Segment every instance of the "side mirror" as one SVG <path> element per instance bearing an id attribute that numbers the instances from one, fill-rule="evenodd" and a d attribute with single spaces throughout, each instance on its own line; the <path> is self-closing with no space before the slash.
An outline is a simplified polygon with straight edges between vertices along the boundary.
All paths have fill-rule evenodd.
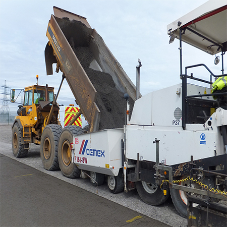
<path id="1" fill-rule="evenodd" d="M 216 56 L 214 62 L 215 66 L 216 65 L 220 62 L 220 57 L 218 56 Z"/>
<path id="2" fill-rule="evenodd" d="M 10 100 L 13 104 L 15 101 L 15 89 L 11 89 L 11 100 Z"/>

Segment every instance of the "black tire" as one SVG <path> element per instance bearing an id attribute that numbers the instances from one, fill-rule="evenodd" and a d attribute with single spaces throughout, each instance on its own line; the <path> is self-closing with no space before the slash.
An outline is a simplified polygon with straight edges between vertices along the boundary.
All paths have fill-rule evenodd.
<path id="1" fill-rule="evenodd" d="M 167 190 L 167 195 L 164 195 L 163 192 L 160 187 L 155 184 L 149 183 L 144 182 L 146 181 L 140 181 L 136 182 L 136 188 L 139 195 L 142 201 L 150 205 L 160 205 L 162 204 L 168 199 L 169 195 L 169 190 Z"/>
<path id="2" fill-rule="evenodd" d="M 110 191 L 111 192 L 114 194 L 116 194 L 122 192 L 124 189 L 124 181 L 122 173 L 118 173 L 120 174 L 117 176 L 108 176 L 107 180 L 107 184 Z"/>
<path id="3" fill-rule="evenodd" d="M 87 125 L 82 129 L 84 134 L 90 132 L 90 125 Z"/>
<path id="4" fill-rule="evenodd" d="M 59 166 L 63 175 L 69 178 L 79 178 L 80 176 L 81 171 L 71 160 L 71 150 L 70 143 L 74 142 L 73 141 L 73 135 L 79 135 L 83 134 L 83 130 L 80 127 L 76 126 L 68 126 L 63 129 L 59 140 L 58 149 L 58 156 Z"/>
<path id="5" fill-rule="evenodd" d="M 58 158 L 58 143 L 60 135 L 62 130 L 61 126 L 60 126 L 56 124 L 48 124 L 44 129 L 41 138 L 40 149 L 40 153 L 43 165 L 46 170 L 51 170 L 49 171 L 57 170 L 59 169 Z"/>
<path id="6" fill-rule="evenodd" d="M 94 172 L 90 172 L 90 182 L 95 186 L 99 186 L 103 184 L 104 184 L 105 176 L 106 175 Z"/>
<path id="7" fill-rule="evenodd" d="M 172 200 L 173 203 L 175 208 L 180 215 L 185 218 L 187 218 L 187 204 L 185 204 L 181 198 L 180 194 L 180 190 L 174 189 L 171 188 L 170 191 L 171 196 Z"/>
<path id="8" fill-rule="evenodd" d="M 12 150 L 15 157 L 18 158 L 26 157 L 28 153 L 29 144 L 22 144 L 22 128 L 20 128 L 18 123 L 15 123 L 12 130 Z"/>
<path id="9" fill-rule="evenodd" d="M 175 208 L 180 215 L 185 218 L 187 218 L 187 204 L 188 202 L 187 197 L 187 193 L 181 190 L 171 188 L 170 192 L 173 204 L 174 204 Z M 188 179 L 187 181 L 182 181 L 180 184 L 180 185 L 189 187 L 190 183 Z M 196 184 L 192 182 L 192 185 L 190 185 L 194 188 L 200 188 L 199 185 Z M 187 177 L 182 177 L 185 178 Z"/>

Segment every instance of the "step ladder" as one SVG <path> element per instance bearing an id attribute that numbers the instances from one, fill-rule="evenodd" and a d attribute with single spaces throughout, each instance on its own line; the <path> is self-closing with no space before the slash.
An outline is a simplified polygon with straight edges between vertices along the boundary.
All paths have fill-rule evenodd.
<path id="1" fill-rule="evenodd" d="M 23 137 L 24 143 L 30 143 L 31 141 L 31 127 L 27 125 L 26 124 L 23 128 Z"/>

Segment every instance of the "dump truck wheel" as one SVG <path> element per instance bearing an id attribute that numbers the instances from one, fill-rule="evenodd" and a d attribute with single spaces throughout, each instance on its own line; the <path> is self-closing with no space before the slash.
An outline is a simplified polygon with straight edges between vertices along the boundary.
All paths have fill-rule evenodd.
<path id="1" fill-rule="evenodd" d="M 117 176 L 108 176 L 107 182 L 109 190 L 113 193 L 116 194 L 122 192 L 124 189 L 124 182 L 122 174 L 118 173 L 120 174 Z"/>
<path id="2" fill-rule="evenodd" d="M 15 123 L 12 130 L 12 150 L 15 157 L 19 158 L 26 157 L 28 153 L 28 149 L 24 149 L 27 148 L 28 148 L 29 144 L 22 144 L 22 128 L 20 128 L 18 123 Z"/>
<path id="3" fill-rule="evenodd" d="M 162 190 L 161 190 L 159 186 L 153 183 L 148 183 L 144 181 L 140 181 L 136 182 L 136 188 L 139 195 L 142 200 L 143 201 L 148 204 L 151 205 L 160 205 L 162 204 L 168 199 L 169 195 L 169 190 L 167 190 L 167 195 L 164 195 Z"/>
<path id="4" fill-rule="evenodd" d="M 89 132 L 90 130 L 90 125 L 87 125 L 82 129 L 84 134 Z"/>
<path id="5" fill-rule="evenodd" d="M 106 175 L 94 172 L 90 172 L 90 179 L 91 183 L 95 186 L 99 186 L 103 184 L 104 184 L 105 176 Z"/>
<path id="6" fill-rule="evenodd" d="M 40 153 L 43 165 L 46 170 L 55 170 L 59 169 L 58 158 L 58 143 L 60 135 L 62 130 L 61 126 L 60 126 L 56 124 L 48 124 L 44 129 L 41 138 L 40 149 Z"/>
<path id="7" fill-rule="evenodd" d="M 63 129 L 59 140 L 58 149 L 58 154 L 59 166 L 63 175 L 69 178 L 79 178 L 80 176 L 81 171 L 78 168 L 73 162 L 72 164 L 71 147 L 70 145 L 73 141 L 73 135 L 79 135 L 83 134 L 83 132 L 81 128 L 77 126 L 68 126 Z"/>

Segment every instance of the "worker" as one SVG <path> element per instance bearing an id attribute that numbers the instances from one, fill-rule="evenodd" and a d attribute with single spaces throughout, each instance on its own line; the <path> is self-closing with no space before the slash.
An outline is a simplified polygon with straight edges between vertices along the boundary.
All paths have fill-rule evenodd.
<path id="1" fill-rule="evenodd" d="M 44 99 L 42 98 L 37 98 L 35 102 L 35 104 L 39 104 L 39 101 L 44 101 Z"/>
<path id="2" fill-rule="evenodd" d="M 227 76 L 222 76 L 218 78 L 212 85 L 212 93 L 214 94 L 213 98 L 216 99 L 217 99 L 218 105 L 219 107 L 223 106 L 221 107 L 227 106 L 227 94 L 225 95 L 224 93 L 224 95 L 220 95 L 216 96 L 215 94 L 226 92 L 227 93 L 227 80 Z"/>
<path id="3" fill-rule="evenodd" d="M 216 90 L 220 90 L 219 91 L 223 89 L 223 88 L 227 86 L 227 76 L 221 76 L 223 77 L 219 77 L 212 85 L 212 89 L 213 87 L 212 92 L 212 93 L 216 91 Z"/>
<path id="4" fill-rule="evenodd" d="M 38 92 L 37 94 L 35 90 L 35 95 L 39 97 L 36 98 L 35 104 L 39 104 L 39 101 L 45 101 L 45 96 L 44 91 L 38 90 Z"/>

